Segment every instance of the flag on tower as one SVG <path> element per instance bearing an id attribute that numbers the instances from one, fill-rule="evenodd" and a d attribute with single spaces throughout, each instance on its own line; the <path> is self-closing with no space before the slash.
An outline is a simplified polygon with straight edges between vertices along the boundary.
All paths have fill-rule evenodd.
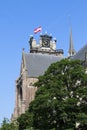
<path id="1" fill-rule="evenodd" d="M 36 34 L 36 33 L 41 31 L 42 29 L 42 27 L 40 25 L 38 28 L 34 29 L 34 34 Z"/>

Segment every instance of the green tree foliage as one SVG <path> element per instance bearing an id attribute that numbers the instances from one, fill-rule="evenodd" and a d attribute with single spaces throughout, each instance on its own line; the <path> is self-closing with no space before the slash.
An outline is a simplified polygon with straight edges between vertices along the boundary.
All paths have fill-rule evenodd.
<path id="1" fill-rule="evenodd" d="M 38 87 L 38 89 L 36 93 L 35 100 L 32 102 L 31 103 L 29 108 L 29 112 L 33 114 L 32 118 L 33 122 L 32 121 L 34 129 L 45 130 L 53 130 L 51 129 L 60 130 L 72 130 L 79 129 L 79 127 L 82 129 L 87 130 L 87 75 L 83 66 L 82 65 L 81 61 L 76 61 L 65 59 L 66 60 L 62 60 L 59 62 L 53 63 L 48 69 L 43 76 L 40 76 L 37 83 L 34 85 Z"/>
<path id="2" fill-rule="evenodd" d="M 26 112 L 19 117 L 18 117 L 17 121 L 19 125 L 19 130 L 33 130 L 32 125 L 33 120 L 32 122 L 33 118 L 32 117 L 33 115 L 27 111 Z"/>
<path id="3" fill-rule="evenodd" d="M 4 118 L 4 119 L 1 126 L 0 130 L 18 130 L 18 126 L 15 122 L 15 125 L 14 123 L 10 123 L 10 121 L 6 118 Z"/>

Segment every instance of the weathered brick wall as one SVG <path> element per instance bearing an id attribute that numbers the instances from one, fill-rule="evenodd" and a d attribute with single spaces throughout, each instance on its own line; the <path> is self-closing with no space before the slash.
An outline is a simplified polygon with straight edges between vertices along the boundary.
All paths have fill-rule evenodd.
<path id="1" fill-rule="evenodd" d="M 26 113 L 25 112 L 29 106 L 30 102 L 33 100 L 34 100 L 36 89 L 37 91 L 37 87 L 34 87 L 33 84 L 39 79 L 35 78 L 32 78 L 24 76 L 23 75 L 22 82 L 22 86 L 19 87 L 22 87 L 22 99 L 20 98 L 21 96 L 18 90 L 17 84 L 16 84 L 15 99 L 15 105 L 14 112 L 12 116 L 12 120 L 18 119 L 16 118 L 19 117 L 22 113 Z"/>
<path id="2" fill-rule="evenodd" d="M 37 89 L 37 88 L 32 85 L 37 81 L 37 78 L 31 78 L 27 77 L 23 82 L 23 97 L 24 105 L 22 105 L 22 113 L 26 111 L 25 110 L 29 107 L 29 103 L 33 100 L 34 100 L 35 93 Z"/>

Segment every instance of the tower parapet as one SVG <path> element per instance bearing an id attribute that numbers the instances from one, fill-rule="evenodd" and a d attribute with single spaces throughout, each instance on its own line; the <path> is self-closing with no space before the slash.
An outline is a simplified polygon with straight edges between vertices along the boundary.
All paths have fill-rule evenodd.
<path id="1" fill-rule="evenodd" d="M 53 54 L 58 56 L 62 56 L 64 54 L 63 49 L 58 49 L 57 51 L 56 46 L 57 41 L 55 37 L 55 39 L 51 38 L 53 37 L 47 34 L 43 34 L 45 35 L 40 35 L 40 37 L 39 44 L 36 43 L 36 41 L 33 36 L 30 36 L 29 45 L 30 43 L 30 53 L 41 53 L 45 54 L 45 53 L 49 54 Z"/>

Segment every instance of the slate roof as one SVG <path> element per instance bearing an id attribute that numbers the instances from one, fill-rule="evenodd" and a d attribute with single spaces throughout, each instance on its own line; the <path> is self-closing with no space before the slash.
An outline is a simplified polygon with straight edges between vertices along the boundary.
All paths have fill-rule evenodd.
<path id="1" fill-rule="evenodd" d="M 35 53 L 26 53 L 24 52 L 23 56 L 25 61 L 25 65 L 28 72 L 28 76 L 31 77 L 37 77 L 44 74 L 44 73 L 47 69 L 51 63 L 53 63 L 59 61 L 65 57 L 61 56 L 62 57 L 58 56 L 45 54 Z"/>
<path id="2" fill-rule="evenodd" d="M 76 55 L 73 56 L 73 59 L 76 59 L 84 61 L 85 59 L 85 53 L 87 53 L 87 44 L 77 52 Z"/>

